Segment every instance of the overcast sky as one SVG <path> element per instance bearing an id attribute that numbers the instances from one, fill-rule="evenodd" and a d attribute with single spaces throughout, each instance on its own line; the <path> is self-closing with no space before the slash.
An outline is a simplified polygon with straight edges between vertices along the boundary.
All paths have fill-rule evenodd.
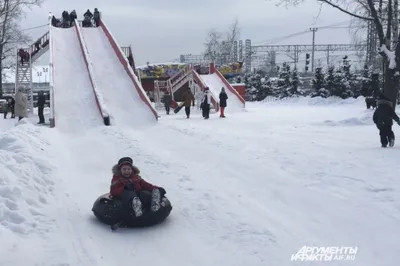
<path id="1" fill-rule="evenodd" d="M 46 24 L 48 13 L 51 12 L 59 18 L 63 10 L 71 11 L 75 8 L 80 19 L 88 7 L 92 10 L 96 7 L 101 11 L 104 20 L 121 46 L 131 44 L 137 65 L 142 65 L 147 62 L 156 63 L 178 59 L 180 54 L 200 54 L 204 49 L 204 42 L 209 28 L 215 28 L 224 32 L 236 17 L 238 19 L 241 30 L 240 39 L 251 39 L 253 45 L 260 44 L 311 44 L 312 34 L 309 33 L 276 43 L 268 43 L 268 40 L 306 30 L 310 28 L 348 21 L 350 17 L 328 6 L 324 5 L 320 13 L 320 5 L 314 0 L 310 0 L 302 6 L 289 8 L 274 6 L 277 1 L 253 0 L 155 0 L 72 0 L 64 1 L 46 0 L 42 7 L 33 9 L 27 13 L 26 18 L 23 22 L 23 28 L 28 28 Z M 349 29 L 322 29 L 316 33 L 316 44 L 339 43 L 350 43 Z M 46 32 L 46 27 L 29 31 L 35 38 Z"/>

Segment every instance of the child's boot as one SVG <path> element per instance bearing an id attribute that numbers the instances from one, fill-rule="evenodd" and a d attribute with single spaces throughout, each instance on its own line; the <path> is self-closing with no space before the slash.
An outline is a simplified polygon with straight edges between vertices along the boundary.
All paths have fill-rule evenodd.
<path id="1" fill-rule="evenodd" d="M 136 217 L 138 217 L 142 215 L 142 204 L 139 198 L 138 197 L 134 197 L 132 201 L 132 207 Z"/>
<path id="2" fill-rule="evenodd" d="M 161 195 L 159 189 L 153 189 L 152 191 L 152 195 L 151 208 L 152 212 L 155 212 L 159 210 L 160 208 L 161 202 Z"/>
<path id="3" fill-rule="evenodd" d="M 389 147 L 393 147 L 395 143 L 395 139 L 393 138 L 389 140 Z"/>

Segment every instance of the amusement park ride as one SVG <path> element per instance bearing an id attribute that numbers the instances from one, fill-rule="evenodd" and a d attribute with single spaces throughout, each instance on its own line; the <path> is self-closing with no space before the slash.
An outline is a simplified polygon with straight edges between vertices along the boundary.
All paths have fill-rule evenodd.
<path id="1" fill-rule="evenodd" d="M 31 45 L 29 47 L 21 48 L 18 49 L 16 58 L 17 62 L 16 66 L 15 87 L 15 94 L 17 91 L 18 87 L 23 86 L 25 90 L 28 100 L 28 112 L 32 115 L 34 106 L 33 101 L 32 78 L 32 72 L 33 64 L 44 54 L 49 50 L 50 36 L 49 32 L 47 32 L 39 38 Z M 132 58 L 131 62 L 133 70 L 135 70 L 135 67 L 133 59 L 131 45 L 126 47 L 120 47 L 127 58 Z M 21 49 L 29 54 L 28 61 L 21 65 L 20 58 L 18 52 Z"/>

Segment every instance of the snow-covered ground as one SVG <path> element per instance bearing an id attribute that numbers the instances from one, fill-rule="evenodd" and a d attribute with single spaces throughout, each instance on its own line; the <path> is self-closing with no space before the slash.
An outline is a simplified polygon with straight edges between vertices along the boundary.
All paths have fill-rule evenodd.
<path id="1" fill-rule="evenodd" d="M 363 99 L 342 101 L 338 100 L 299 99 L 280 102 L 247 104 L 247 110 L 222 119 L 215 115 L 204 121 L 197 110 L 188 121 L 182 111 L 176 115 L 162 116 L 157 124 L 143 127 L 95 127 L 74 136 L 60 131 L 27 123 L 8 120 L 0 120 L 0 265 L 31 266 L 106 266 L 134 264 L 145 265 L 242 266 L 323 265 L 327 262 L 292 262 L 290 257 L 304 246 L 358 246 L 358 251 L 353 262 L 335 261 L 328 265 L 389 266 L 397 265 L 399 252 L 400 220 L 398 147 L 381 149 L 378 133 L 371 120 L 373 110 L 366 110 Z M 169 218 L 163 224 L 147 229 L 124 229 L 114 232 L 94 218 L 90 209 L 96 198 L 109 189 L 112 165 L 122 156 L 131 156 L 147 180 L 164 187 L 174 207 Z"/>

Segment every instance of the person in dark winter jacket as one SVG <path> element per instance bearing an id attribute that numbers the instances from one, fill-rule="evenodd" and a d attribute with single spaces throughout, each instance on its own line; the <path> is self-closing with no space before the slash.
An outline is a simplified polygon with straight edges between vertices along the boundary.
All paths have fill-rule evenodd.
<path id="1" fill-rule="evenodd" d="M 84 18 L 82 23 L 82 27 L 90 27 L 92 26 L 92 22 L 91 21 L 93 17 L 93 15 L 89 9 L 83 14 Z"/>
<path id="2" fill-rule="evenodd" d="M 163 99 L 166 112 L 167 115 L 169 115 L 170 109 L 172 102 L 172 95 L 170 95 L 168 91 L 165 94 Z"/>
<path id="3" fill-rule="evenodd" d="M 51 21 L 53 27 L 57 27 L 58 25 L 57 26 L 58 22 L 57 18 L 53 15 Z"/>
<path id="4" fill-rule="evenodd" d="M 388 144 L 392 148 L 394 145 L 395 137 L 394 133 L 392 129 L 393 121 L 394 119 L 400 126 L 400 120 L 394 110 L 392 106 L 392 102 L 386 97 L 382 94 L 377 102 L 377 106 L 378 106 L 373 115 L 373 121 L 376 125 L 379 130 L 380 138 L 382 147 L 386 148 Z"/>
<path id="5" fill-rule="evenodd" d="M 182 95 L 182 98 L 184 103 L 185 109 L 185 111 L 187 118 L 190 118 L 190 110 L 191 106 L 195 106 L 195 99 L 193 94 L 189 87 Z"/>
<path id="6" fill-rule="evenodd" d="M 96 28 L 97 27 L 99 27 L 100 23 L 100 13 L 96 7 L 94 10 L 93 18 L 95 23 Z"/>
<path id="7" fill-rule="evenodd" d="M 129 157 L 124 157 L 119 160 L 117 165 L 114 165 L 112 169 L 113 177 L 111 182 L 110 193 L 113 197 L 120 198 L 128 216 L 133 211 L 136 217 L 143 215 L 143 206 L 150 209 L 153 213 L 159 210 L 161 206 L 161 199 L 166 193 L 165 189 L 151 184 L 141 178 L 139 169 L 133 165 L 133 160 Z"/>
<path id="8" fill-rule="evenodd" d="M 206 89 L 205 87 L 205 92 L 203 97 L 201 105 L 202 111 L 202 115 L 204 119 L 209 119 L 210 108 L 211 100 L 211 93 L 208 87 Z"/>
<path id="9" fill-rule="evenodd" d="M 226 107 L 227 107 L 227 101 L 228 97 L 225 91 L 225 88 L 222 88 L 220 93 L 219 96 L 220 104 L 219 102 L 220 110 L 220 116 L 221 118 L 225 118 L 224 112 Z"/>
<path id="10" fill-rule="evenodd" d="M 11 112 L 11 118 L 15 118 L 14 109 L 15 104 L 15 100 L 11 97 L 8 97 L 7 101 L 5 103 L 4 101 L 3 108 L 4 118 L 6 119 L 9 112 Z"/>
<path id="11" fill-rule="evenodd" d="M 39 120 L 38 124 L 44 124 L 45 122 L 44 114 L 43 113 L 46 100 L 45 96 L 43 91 L 40 91 L 38 95 L 37 105 L 38 109 L 38 112 Z"/>
<path id="12" fill-rule="evenodd" d="M 63 11 L 62 14 L 62 20 L 63 18 L 62 27 L 65 28 L 66 28 L 70 26 L 70 16 L 68 12 L 67 11 Z"/>
<path id="13" fill-rule="evenodd" d="M 70 23 L 71 21 L 71 26 L 73 26 L 75 22 L 75 19 L 77 19 L 77 15 L 75 10 L 73 10 L 69 15 Z"/>

